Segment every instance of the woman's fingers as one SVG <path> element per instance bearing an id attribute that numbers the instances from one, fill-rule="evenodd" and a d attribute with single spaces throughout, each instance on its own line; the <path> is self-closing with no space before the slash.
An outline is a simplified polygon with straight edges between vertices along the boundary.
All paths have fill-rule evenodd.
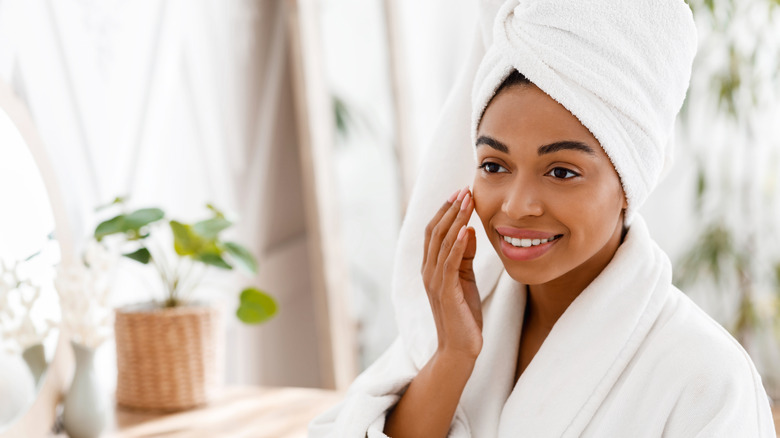
<path id="1" fill-rule="evenodd" d="M 447 232 L 441 241 L 437 263 L 442 263 L 447 257 L 451 249 L 457 238 L 458 233 L 462 227 L 467 224 L 472 213 L 473 209 L 473 201 L 469 192 L 467 193 L 458 207 L 458 210 Z"/>
<path id="2" fill-rule="evenodd" d="M 434 228 L 449 209 L 462 191 L 464 189 L 459 189 L 454 192 L 440 208 L 431 220 L 426 227 L 424 241 L 423 262 L 422 264 L 424 269 L 427 259 L 430 239 Z"/>
<path id="3" fill-rule="evenodd" d="M 456 284 L 459 280 L 459 272 L 461 263 L 467 246 L 469 234 L 466 225 L 463 225 L 457 229 L 457 234 L 451 248 L 443 262 L 442 268 L 443 284 L 447 289 L 455 289 Z"/>
<path id="4" fill-rule="evenodd" d="M 422 271 L 424 284 L 430 303 L 439 340 L 439 348 L 450 350 L 476 358 L 481 348 L 481 311 L 478 292 L 472 275 L 468 275 L 468 269 L 464 270 L 470 263 L 474 256 L 474 229 L 466 227 L 474 209 L 474 202 L 467 187 L 452 195 L 436 214 L 426 228 Z"/>
<path id="5" fill-rule="evenodd" d="M 460 268 L 461 276 L 466 279 L 472 281 L 474 280 L 473 266 L 473 262 L 476 252 L 476 234 L 473 228 L 469 227 L 467 230 L 468 234 L 466 237 L 466 242 L 464 254 L 463 254 Z"/>
<path id="6" fill-rule="evenodd" d="M 435 266 L 438 261 L 438 256 L 441 246 L 442 241 L 453 226 L 453 222 L 459 213 L 462 202 L 469 192 L 468 186 L 459 192 L 455 199 L 443 213 L 441 217 L 435 224 L 432 220 L 429 224 L 430 233 L 426 229 L 426 235 L 431 234 L 426 241 L 427 246 L 424 257 L 423 270 L 425 270 L 427 266 L 431 265 Z"/>
<path id="7" fill-rule="evenodd" d="M 449 325 L 446 321 L 441 325 L 451 328 L 447 338 L 442 339 L 442 344 L 476 357 L 481 349 L 481 330 L 482 326 L 481 305 L 476 285 L 473 281 L 464 282 L 460 272 L 463 258 L 469 248 L 473 230 L 464 224 L 459 228 L 451 250 L 443 262 L 442 274 L 443 276 L 441 289 L 442 293 L 440 300 L 442 307 L 442 313 L 448 315 Z M 453 325 L 453 321 L 458 321 Z"/>

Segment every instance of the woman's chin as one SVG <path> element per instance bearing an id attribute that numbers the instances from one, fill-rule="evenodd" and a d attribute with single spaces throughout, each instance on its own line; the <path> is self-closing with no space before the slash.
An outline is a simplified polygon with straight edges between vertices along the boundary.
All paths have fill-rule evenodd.
<path id="1" fill-rule="evenodd" d="M 556 278 L 552 275 L 544 272 L 539 272 L 538 269 L 534 270 L 530 269 L 519 268 L 516 266 L 508 265 L 505 261 L 504 267 L 510 277 L 519 283 L 526 285 L 532 286 L 546 283 Z M 513 265 L 518 262 L 512 262 Z"/>

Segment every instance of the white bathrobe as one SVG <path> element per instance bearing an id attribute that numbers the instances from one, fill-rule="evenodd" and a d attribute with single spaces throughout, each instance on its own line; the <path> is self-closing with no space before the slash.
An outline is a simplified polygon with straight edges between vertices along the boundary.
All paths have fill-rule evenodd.
<path id="1" fill-rule="evenodd" d="M 462 395 L 450 432 L 450 437 L 754 437 L 775 438 L 775 433 L 768 400 L 757 371 L 746 352 L 727 332 L 671 284 L 671 265 L 668 258 L 650 237 L 642 217 L 637 217 L 610 264 L 581 294 L 563 314 L 515 385 L 514 376 L 525 304 L 525 288 L 504 273 L 484 302 L 483 349 Z M 310 426 L 310 436 L 347 438 L 382 437 L 385 417 L 420 369 L 400 339 L 353 383 L 344 401 L 315 420 Z"/>

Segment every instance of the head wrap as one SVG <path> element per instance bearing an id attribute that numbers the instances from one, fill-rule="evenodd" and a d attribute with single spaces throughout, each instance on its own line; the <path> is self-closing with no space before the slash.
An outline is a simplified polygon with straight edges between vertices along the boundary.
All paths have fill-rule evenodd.
<path id="1" fill-rule="evenodd" d="M 627 225 L 671 164 L 674 122 L 685 97 L 697 44 L 696 31 L 690 9 L 683 0 L 590 0 L 586 1 L 554 0 L 509 0 L 501 7 L 494 22 L 493 40 L 478 69 L 472 93 L 472 143 L 474 143 L 480 119 L 496 90 L 512 70 L 516 69 L 547 94 L 566 108 L 595 136 L 610 159 L 620 178 L 628 203 L 625 219 Z"/>

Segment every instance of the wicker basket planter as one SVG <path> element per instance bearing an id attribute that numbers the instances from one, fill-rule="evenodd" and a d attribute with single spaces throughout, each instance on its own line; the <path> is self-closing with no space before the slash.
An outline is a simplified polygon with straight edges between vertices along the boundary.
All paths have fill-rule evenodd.
<path id="1" fill-rule="evenodd" d="M 217 358 L 219 315 L 218 309 L 203 305 L 197 305 L 169 308 L 161 308 L 148 305 L 118 308 L 115 314 L 115 331 L 118 375 L 116 395 L 117 405 L 127 408 L 150 411 L 174 411 L 187 409 L 205 404 L 211 399 L 218 382 Z"/>

